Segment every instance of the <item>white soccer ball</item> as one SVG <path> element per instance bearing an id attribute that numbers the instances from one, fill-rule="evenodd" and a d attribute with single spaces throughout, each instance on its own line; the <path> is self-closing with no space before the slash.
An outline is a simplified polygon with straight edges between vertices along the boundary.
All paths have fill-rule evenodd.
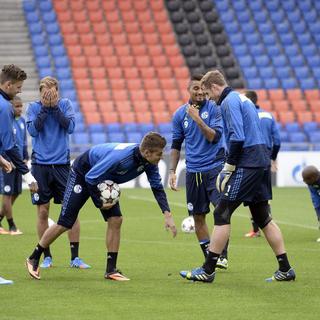
<path id="1" fill-rule="evenodd" d="M 194 233 L 195 231 L 195 226 L 194 219 L 191 215 L 183 220 L 181 224 L 181 228 L 182 232 L 189 233 Z"/>
<path id="2" fill-rule="evenodd" d="M 114 204 L 118 202 L 121 194 L 120 188 L 118 184 L 110 180 L 106 180 L 97 185 L 97 187 L 101 194 L 100 198 L 103 202 L 104 204 L 107 203 Z"/>

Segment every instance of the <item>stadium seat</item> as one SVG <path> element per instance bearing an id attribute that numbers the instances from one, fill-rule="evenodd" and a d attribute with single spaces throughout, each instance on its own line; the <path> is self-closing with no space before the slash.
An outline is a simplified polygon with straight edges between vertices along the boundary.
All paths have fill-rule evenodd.
<path id="1" fill-rule="evenodd" d="M 281 111 L 283 112 L 278 112 L 278 115 L 280 122 L 284 124 L 284 123 L 293 122 L 295 121 L 295 115 L 293 111 Z"/>

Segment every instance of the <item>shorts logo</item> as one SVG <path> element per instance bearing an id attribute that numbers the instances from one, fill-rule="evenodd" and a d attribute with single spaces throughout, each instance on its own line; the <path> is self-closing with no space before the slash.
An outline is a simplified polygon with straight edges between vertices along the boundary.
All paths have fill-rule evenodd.
<path id="1" fill-rule="evenodd" d="M 187 128 L 188 126 L 188 121 L 184 121 L 184 127 Z"/>
<path id="2" fill-rule="evenodd" d="M 4 188 L 4 192 L 10 192 L 11 190 L 11 189 L 10 185 L 5 185 Z"/>
<path id="3" fill-rule="evenodd" d="M 34 201 L 39 201 L 40 198 L 38 193 L 34 193 L 33 196 Z"/>
<path id="4" fill-rule="evenodd" d="M 192 203 L 188 203 L 187 206 L 188 211 L 193 211 L 193 204 Z"/>
<path id="5" fill-rule="evenodd" d="M 74 192 L 78 194 L 82 192 L 82 186 L 78 184 L 76 186 L 75 184 L 73 191 L 74 189 Z"/>
<path id="6" fill-rule="evenodd" d="M 207 119 L 208 117 L 208 112 L 206 111 L 202 113 L 201 116 L 202 119 Z"/>

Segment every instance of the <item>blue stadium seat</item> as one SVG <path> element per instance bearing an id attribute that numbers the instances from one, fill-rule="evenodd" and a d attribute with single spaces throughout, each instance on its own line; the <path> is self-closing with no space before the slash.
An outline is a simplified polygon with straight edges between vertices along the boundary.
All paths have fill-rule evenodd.
<path id="1" fill-rule="evenodd" d="M 313 78 L 308 78 L 304 79 L 300 79 L 300 83 L 301 89 L 305 90 L 309 89 L 313 89 L 318 87 L 318 86 Z"/>
<path id="2" fill-rule="evenodd" d="M 310 2 L 308 1 L 297 1 L 297 4 L 302 12 L 304 11 L 308 11 L 312 9 L 312 6 Z M 317 3 L 317 1 L 314 2 Z"/>
<path id="3" fill-rule="evenodd" d="M 311 134 L 313 135 L 310 135 L 309 140 L 312 143 L 318 143 L 319 145 L 320 137 L 320 131 L 316 131 Z"/>
<path id="4" fill-rule="evenodd" d="M 60 28 L 58 24 L 56 23 L 48 23 L 46 26 L 46 30 L 48 34 L 56 34 L 60 32 Z"/>
<path id="5" fill-rule="evenodd" d="M 246 21 L 248 22 L 243 22 L 241 23 L 240 21 L 241 28 L 243 33 L 247 34 L 251 34 L 255 32 L 256 30 L 255 24 L 249 20 Z"/>
<path id="6" fill-rule="evenodd" d="M 259 13 L 263 10 L 263 5 L 261 1 L 248 1 L 248 4 L 251 9 L 255 14 L 255 15 Z"/>
<path id="7" fill-rule="evenodd" d="M 38 69 L 44 68 L 48 68 L 51 67 L 51 61 L 49 57 L 48 56 L 46 57 L 39 57 L 36 61 L 36 62 Z"/>
<path id="8" fill-rule="evenodd" d="M 227 25 L 229 23 L 236 22 L 234 15 L 232 10 L 228 10 L 224 12 L 222 12 L 224 13 L 220 15 L 220 17 L 224 24 Z"/>
<path id="9" fill-rule="evenodd" d="M 34 12 L 29 12 L 25 15 L 26 21 L 29 23 L 27 24 L 38 22 L 40 21 L 40 17 L 39 17 L 38 13 Z"/>
<path id="10" fill-rule="evenodd" d="M 42 20 L 45 24 L 50 23 L 56 22 L 56 13 L 53 11 L 49 11 L 51 12 L 47 12 L 42 15 Z"/>
<path id="11" fill-rule="evenodd" d="M 253 56 L 261 56 L 265 54 L 266 53 L 263 44 L 262 44 L 258 43 L 260 44 L 250 45 L 249 48 L 250 54 Z"/>
<path id="12" fill-rule="evenodd" d="M 40 68 L 42 69 L 38 69 L 39 79 L 40 77 L 40 79 L 45 77 L 48 76 L 53 76 L 54 78 L 55 74 L 53 70 L 51 69 L 53 68 Z"/>
<path id="13" fill-rule="evenodd" d="M 275 45 L 277 43 L 277 39 L 275 35 L 276 34 L 263 34 L 262 37 L 263 42 L 267 45 Z"/>
<path id="14" fill-rule="evenodd" d="M 287 133 L 289 134 L 289 142 L 298 143 L 302 142 L 306 142 L 307 140 L 307 139 L 306 135 L 302 132 L 291 132 Z"/>
<path id="15" fill-rule="evenodd" d="M 123 131 L 127 133 L 133 132 L 137 132 L 138 130 L 138 125 L 135 123 L 124 123 L 123 126 Z"/>
<path id="16" fill-rule="evenodd" d="M 281 5 L 284 10 L 285 10 L 288 16 L 290 14 L 295 10 L 296 6 L 295 2 L 290 0 L 285 0 L 287 1 L 281 1 Z"/>
<path id="17" fill-rule="evenodd" d="M 319 130 L 319 127 L 317 122 L 306 122 L 302 124 L 303 128 L 303 129 L 305 133 L 309 136 L 315 132 Z M 319 141 L 320 143 L 320 140 Z"/>
<path id="18" fill-rule="evenodd" d="M 297 9 L 296 11 L 288 12 L 287 13 L 288 20 L 293 24 L 298 22 L 301 21 L 301 16 L 299 11 Z"/>
<path id="19" fill-rule="evenodd" d="M 46 44 L 46 41 L 43 34 L 39 34 L 35 35 L 31 35 L 31 41 L 33 46 L 37 46 L 41 45 L 41 46 Z"/>
<path id="20" fill-rule="evenodd" d="M 306 24 L 302 19 L 302 21 L 292 24 L 292 29 L 295 34 L 300 34 L 305 33 L 306 29 Z"/>
<path id="21" fill-rule="evenodd" d="M 41 23 L 37 22 L 33 23 L 30 23 L 29 26 L 29 31 L 31 35 L 37 34 L 41 34 L 43 30 Z"/>
<path id="22" fill-rule="evenodd" d="M 36 58 L 41 57 L 45 57 L 49 55 L 49 52 L 47 46 L 43 45 L 42 46 L 38 45 L 40 46 L 35 46 L 33 49 L 34 54 Z"/>
<path id="23" fill-rule="evenodd" d="M 245 41 L 250 45 L 254 45 L 260 42 L 259 34 L 255 33 L 251 34 L 245 34 Z"/>
<path id="24" fill-rule="evenodd" d="M 300 46 L 309 45 L 312 41 L 311 35 L 308 33 L 303 33 L 301 34 L 296 34 L 296 37 L 300 45 Z"/>
<path id="25" fill-rule="evenodd" d="M 60 87 L 60 91 L 62 96 L 69 98 L 71 100 L 77 100 L 77 94 L 75 90 L 65 90 L 64 88 Z"/>
<path id="26" fill-rule="evenodd" d="M 261 67 L 259 68 L 263 67 L 266 67 L 270 65 L 270 61 L 268 56 L 266 55 L 260 55 L 262 56 L 258 56 L 254 57 L 255 63 L 258 68 Z"/>
<path id="27" fill-rule="evenodd" d="M 246 44 L 242 44 L 244 45 L 238 45 L 233 47 L 233 50 L 236 56 L 244 56 L 248 54 L 248 48 Z"/>
<path id="28" fill-rule="evenodd" d="M 239 45 L 244 43 L 244 38 L 242 34 L 243 33 L 237 33 L 235 34 L 229 34 L 229 39 L 232 45 Z"/>
<path id="29" fill-rule="evenodd" d="M 123 131 L 122 130 L 122 128 L 121 124 L 117 123 L 110 123 L 106 125 L 105 126 L 106 131 L 110 134 L 111 133 L 115 133 Z"/>
<path id="30" fill-rule="evenodd" d="M 271 78 L 275 76 L 274 72 L 274 68 L 272 66 L 268 66 L 266 67 L 260 67 L 259 70 L 260 77 L 263 79 L 267 79 Z"/>
<path id="31" fill-rule="evenodd" d="M 247 85 L 249 89 L 258 89 L 263 88 L 264 85 L 261 79 L 259 78 L 253 78 L 251 79 L 247 79 Z"/>
<path id="32" fill-rule="evenodd" d="M 309 22 L 308 20 L 309 31 L 310 29 L 311 33 L 316 35 L 320 33 L 320 23 L 318 22 Z"/>
<path id="33" fill-rule="evenodd" d="M 88 133 L 86 132 L 80 132 L 76 134 L 74 134 L 73 133 L 72 138 L 75 144 L 89 145 L 90 142 Z"/>
<path id="34" fill-rule="evenodd" d="M 245 67 L 251 67 L 253 64 L 253 58 L 249 55 L 246 56 L 238 57 L 238 61 L 240 65 L 242 68 Z"/>
<path id="35" fill-rule="evenodd" d="M 279 23 L 274 24 L 274 26 L 280 35 L 281 34 L 287 34 L 291 32 L 290 26 L 288 22 L 286 20 L 285 22 Z"/>
<path id="36" fill-rule="evenodd" d="M 243 66 L 242 71 L 246 79 L 255 79 L 258 75 L 258 71 L 256 67 L 254 66 L 250 66 L 252 67 L 244 67 Z"/>
<path id="37" fill-rule="evenodd" d="M 80 112 L 80 109 L 78 101 L 71 101 L 71 102 L 73 106 L 74 111 L 76 112 Z"/>
<path id="38" fill-rule="evenodd" d="M 283 11 L 283 10 L 276 12 L 272 12 L 272 14 L 270 14 L 270 18 L 272 21 L 272 22 L 276 24 L 279 23 L 283 22 L 284 18 L 285 20 L 285 15 Z"/>
<path id="39" fill-rule="evenodd" d="M 292 75 L 292 71 L 290 67 L 286 66 L 282 67 L 279 67 L 275 68 L 275 72 L 278 78 L 281 79 L 287 79 L 291 77 Z"/>
<path id="40" fill-rule="evenodd" d="M 299 123 L 295 122 L 291 123 L 288 123 L 284 125 L 284 127 L 288 133 L 299 132 L 301 132 L 301 128 Z"/>
<path id="41" fill-rule="evenodd" d="M 290 78 L 285 78 L 281 79 L 281 87 L 284 89 L 288 89 L 299 88 L 298 83 L 296 79 L 292 77 L 288 77 Z"/>
<path id="42" fill-rule="evenodd" d="M 75 112 L 75 119 L 76 125 L 79 123 L 84 123 L 84 121 L 83 114 L 80 112 Z"/>
<path id="43" fill-rule="evenodd" d="M 51 55 L 54 57 L 59 57 L 66 56 L 66 51 L 64 45 L 58 45 L 56 46 L 51 46 L 50 49 Z"/>
<path id="44" fill-rule="evenodd" d="M 279 8 L 279 1 L 277 0 L 269 0 L 265 2 L 265 6 L 269 9 L 267 10 L 273 11 L 277 11 L 281 10 Z"/>
<path id="45" fill-rule="evenodd" d="M 86 125 L 82 122 L 79 121 L 75 123 L 75 129 L 74 131 L 75 133 L 82 132 L 86 131 L 87 128 Z"/>
<path id="46" fill-rule="evenodd" d="M 269 23 L 259 23 L 258 26 L 258 31 L 259 29 L 260 33 L 265 34 L 269 34 L 273 32 L 273 28 L 271 24 Z"/>
<path id="47" fill-rule="evenodd" d="M 301 48 L 304 55 L 306 59 L 309 59 L 309 57 L 317 55 L 318 53 L 317 47 L 313 44 L 308 44 L 310 45 L 305 45 Z"/>
<path id="48" fill-rule="evenodd" d="M 92 144 L 96 145 L 97 144 L 102 144 L 107 142 L 107 137 L 105 133 L 103 132 L 98 132 L 100 133 L 94 132 L 96 133 L 91 133 L 91 140 Z"/>
<path id="49" fill-rule="evenodd" d="M 215 5 L 218 10 L 221 11 L 227 11 L 229 9 L 229 5 L 226 1 L 218 0 L 219 1 L 215 1 Z"/>
<path id="50" fill-rule="evenodd" d="M 266 50 L 268 53 L 270 57 L 277 56 L 279 56 L 281 53 L 281 51 L 278 45 L 268 45 L 267 47 L 266 45 Z"/>
<path id="51" fill-rule="evenodd" d="M 70 67 L 69 60 L 67 56 L 62 56 L 64 57 L 55 57 L 54 60 L 54 64 L 56 68 L 68 68 Z"/>
<path id="52" fill-rule="evenodd" d="M 123 132 L 115 132 L 117 133 L 111 132 L 113 133 L 109 133 L 108 137 L 109 142 L 116 142 L 121 143 L 126 142 L 127 139 L 126 138 Z"/>
<path id="53" fill-rule="evenodd" d="M 43 12 L 48 12 L 52 11 L 53 7 L 52 6 L 51 1 L 40 1 L 39 6 L 40 10 Z"/>
<path id="54" fill-rule="evenodd" d="M 56 68 L 56 75 L 58 79 L 59 80 L 68 79 L 72 78 L 72 76 L 70 68 Z"/>
<path id="55" fill-rule="evenodd" d="M 286 51 L 287 56 L 296 56 L 300 53 L 299 48 L 296 44 L 291 44 L 293 45 L 285 45 L 284 48 L 285 53 Z"/>
<path id="56" fill-rule="evenodd" d="M 267 79 L 264 79 L 264 82 L 266 89 L 275 89 L 279 88 L 279 80 L 276 78 L 271 78 Z"/>
<path id="57" fill-rule="evenodd" d="M 24 12 L 34 12 L 36 9 L 36 0 L 29 0 L 27 1 L 23 1 L 22 3 Z"/>
<path id="58" fill-rule="evenodd" d="M 293 34 L 289 32 L 285 32 L 281 34 L 279 34 L 279 37 L 282 44 L 286 46 L 289 45 L 289 46 L 293 44 L 294 42 L 295 44 L 295 40 Z"/>
<path id="59" fill-rule="evenodd" d="M 304 64 L 306 64 L 303 56 L 302 55 L 299 55 L 295 56 L 289 56 L 288 58 L 292 67 L 301 67 L 306 65 Z"/>
<path id="60" fill-rule="evenodd" d="M 304 11 L 302 11 L 302 12 L 304 16 L 305 21 L 309 22 L 308 23 L 312 22 L 316 22 L 318 18 L 317 16 L 317 12 L 313 9 L 312 10 Z"/>
<path id="61" fill-rule="evenodd" d="M 259 9 L 259 11 L 255 12 L 254 16 L 253 17 L 254 19 L 258 24 L 259 25 L 266 23 L 268 20 L 268 15 L 266 11 Z M 254 12 L 254 9 L 253 10 Z"/>
<path id="62" fill-rule="evenodd" d="M 143 137 L 143 135 L 139 132 L 129 132 L 131 133 L 127 133 L 127 142 L 132 143 L 140 143 Z"/>
<path id="63" fill-rule="evenodd" d="M 160 123 L 158 126 L 158 131 L 162 134 L 172 134 L 172 123 L 170 122 L 168 123 Z"/>
<path id="64" fill-rule="evenodd" d="M 247 10 L 247 3 L 244 1 L 239 0 L 235 2 L 233 2 L 233 9 L 237 12 L 243 11 Z"/>
<path id="65" fill-rule="evenodd" d="M 313 67 L 312 70 L 314 77 L 318 80 L 320 80 L 320 66 L 318 67 Z"/>
<path id="66" fill-rule="evenodd" d="M 239 31 L 239 24 L 235 21 L 233 16 L 232 15 L 232 20 L 229 22 L 224 20 L 224 27 L 227 33 L 234 33 Z"/>
<path id="67" fill-rule="evenodd" d="M 146 134 L 146 133 L 151 131 L 155 131 L 155 127 L 153 123 L 141 123 L 140 125 L 139 123 L 139 128 L 142 134 Z"/>
<path id="68" fill-rule="evenodd" d="M 272 63 L 275 68 L 282 67 L 283 67 L 287 66 L 287 62 L 288 64 L 286 57 L 284 55 L 280 55 L 278 56 L 272 57 Z"/>
<path id="69" fill-rule="evenodd" d="M 64 44 L 63 43 L 63 39 L 60 33 L 56 34 L 52 34 L 48 36 L 48 41 L 50 45 L 51 46 L 55 46 Z"/>
<path id="70" fill-rule="evenodd" d="M 320 59 L 319 55 L 314 55 L 316 56 L 312 56 L 308 58 L 308 62 L 309 66 L 313 68 L 314 67 L 319 67 L 320 65 Z"/>
<path id="71" fill-rule="evenodd" d="M 65 90 L 72 90 L 76 89 L 74 87 L 73 80 L 71 79 L 62 79 L 60 80 L 59 78 L 60 82 L 60 87 L 64 89 Z"/>

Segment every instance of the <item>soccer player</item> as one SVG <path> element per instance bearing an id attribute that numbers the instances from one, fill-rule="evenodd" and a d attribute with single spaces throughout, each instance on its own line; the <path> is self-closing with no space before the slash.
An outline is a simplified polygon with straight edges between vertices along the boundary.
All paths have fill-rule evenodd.
<path id="1" fill-rule="evenodd" d="M 22 235 L 22 233 L 16 226 L 13 219 L 12 208 L 15 201 L 19 195 L 22 191 L 22 177 L 21 173 L 16 170 L 14 170 L 9 173 L 3 172 L 2 175 L 2 186 L 1 191 L 3 195 L 2 202 L 2 207 L 0 213 L 0 234 Z M 13 127 L 15 138 L 16 144 L 19 149 L 20 155 L 25 163 L 27 163 L 29 156 L 28 158 L 27 144 L 26 127 L 24 118 L 21 116 L 22 112 L 23 106 L 21 99 L 17 96 L 15 96 L 12 101 L 15 119 L 13 123 Z M 1 222 L 5 215 L 9 226 L 9 231 L 5 230 L 1 225 Z"/>
<path id="2" fill-rule="evenodd" d="M 207 73 L 200 82 L 209 95 L 221 108 L 228 153 L 227 159 L 223 169 L 217 177 L 217 187 L 221 194 L 220 200 L 214 211 L 214 227 L 211 237 L 209 253 L 203 265 L 190 271 L 181 271 L 180 275 L 188 280 L 207 282 L 213 282 L 215 275 L 216 263 L 230 235 L 230 222 L 232 213 L 243 203 L 249 205 L 254 220 L 262 230 L 278 261 L 279 268 L 271 278 L 265 280 L 270 281 L 288 281 L 295 280 L 295 273 L 288 260 L 281 231 L 269 214 L 268 201 L 271 197 L 271 186 L 268 178 L 269 154 L 261 133 L 260 121 L 254 104 L 245 96 L 228 87 L 225 78 L 217 69 Z"/>
<path id="3" fill-rule="evenodd" d="M 281 146 L 280 135 L 276 122 L 272 114 L 262 109 L 257 105 L 258 99 L 257 93 L 254 91 L 246 91 L 245 96 L 249 98 L 254 104 L 257 110 L 260 121 L 261 128 L 264 141 L 268 149 L 270 156 L 271 163 L 270 161 L 271 170 L 269 171 L 270 177 L 269 176 L 271 182 L 271 171 L 276 172 L 277 168 L 276 163 L 276 159 Z M 245 237 L 254 238 L 260 236 L 259 226 L 255 223 L 251 214 L 252 229 L 249 233 L 245 234 Z"/>
<path id="4" fill-rule="evenodd" d="M 38 188 L 37 182 L 24 162 L 20 154 L 19 149 L 15 142 L 13 131 L 13 113 L 11 101 L 18 93 L 21 93 L 23 83 L 27 76 L 25 72 L 15 65 L 12 64 L 3 66 L 0 76 L 0 154 L 8 158 L 12 162 L 15 167 L 23 176 L 31 192 L 36 192 Z M 1 157 L 1 161 L 8 169 L 8 162 L 3 162 L 3 158 Z"/>
<path id="5" fill-rule="evenodd" d="M 31 160 L 32 168 L 32 172 L 38 181 L 39 185 L 39 192 L 32 195 L 32 203 L 37 206 L 37 231 L 40 240 L 45 231 L 48 227 L 48 223 L 50 200 L 54 198 L 54 203 L 59 204 L 62 202 L 70 168 L 69 135 L 73 133 L 75 126 L 74 113 L 70 99 L 59 98 L 58 81 L 52 77 L 46 77 L 41 79 L 39 87 L 40 95 L 40 101 L 31 102 L 27 110 L 27 129 L 32 138 L 32 155 Z M 80 225 L 77 219 L 74 225 L 68 234 L 70 243 L 71 257 L 70 267 L 86 269 L 91 267 L 85 263 L 79 257 L 79 247 Z M 44 252 L 44 260 L 40 267 L 44 268 L 50 268 L 53 264 L 51 252 L 48 246 Z"/>
<path id="6" fill-rule="evenodd" d="M 108 204 L 103 204 L 97 185 L 105 180 L 111 180 L 119 184 L 129 181 L 146 172 L 149 182 L 155 198 L 159 205 L 164 215 L 165 223 L 165 227 L 170 229 L 175 237 L 177 232 L 174 222 L 161 181 L 159 173 L 158 164 L 163 155 L 163 150 L 166 144 L 166 140 L 157 133 L 151 132 L 146 134 L 140 144 L 125 144 L 111 143 L 98 145 L 91 148 L 76 159 L 72 166 L 67 185 L 62 208 L 58 222 L 50 227 L 44 234 L 34 251 L 28 259 L 26 263 L 29 274 L 36 279 L 40 279 L 38 264 L 42 252 L 57 238 L 64 232 L 72 227 L 76 220 L 80 210 L 90 197 L 97 208 L 99 208 L 104 219 L 107 223 L 106 243 L 107 249 L 107 263 L 105 275 L 105 279 L 121 281 L 130 280 L 118 270 L 116 266 L 120 242 L 120 233 L 122 221 L 122 215 L 119 203 L 114 205 Z"/>
<path id="7" fill-rule="evenodd" d="M 215 206 L 217 205 L 220 195 L 215 186 L 217 176 L 222 169 L 225 156 L 225 143 L 223 135 L 222 121 L 220 107 L 216 106 L 212 101 L 206 100 L 206 96 L 201 87 L 201 83 L 202 75 L 196 75 L 192 77 L 188 87 L 190 98 L 189 102 L 178 108 L 173 117 L 173 140 L 171 148 L 171 167 L 169 177 L 169 184 L 172 190 L 177 191 L 177 185 L 176 170 L 180 156 L 181 145 L 185 140 L 187 170 L 186 175 L 186 190 L 187 206 L 189 214 L 193 216 L 195 223 L 195 232 L 204 256 L 206 257 L 210 241 L 210 236 L 206 220 L 206 216 L 210 211 L 210 202 Z M 228 265 L 227 254 L 227 245 L 223 251 L 217 263 L 217 267 L 227 269 Z"/>
<path id="8" fill-rule="evenodd" d="M 303 181 L 307 184 L 311 197 L 312 202 L 317 216 L 319 231 L 320 229 L 320 171 L 314 166 L 308 166 L 303 169 L 302 173 Z M 316 241 L 320 243 L 320 236 Z"/>

